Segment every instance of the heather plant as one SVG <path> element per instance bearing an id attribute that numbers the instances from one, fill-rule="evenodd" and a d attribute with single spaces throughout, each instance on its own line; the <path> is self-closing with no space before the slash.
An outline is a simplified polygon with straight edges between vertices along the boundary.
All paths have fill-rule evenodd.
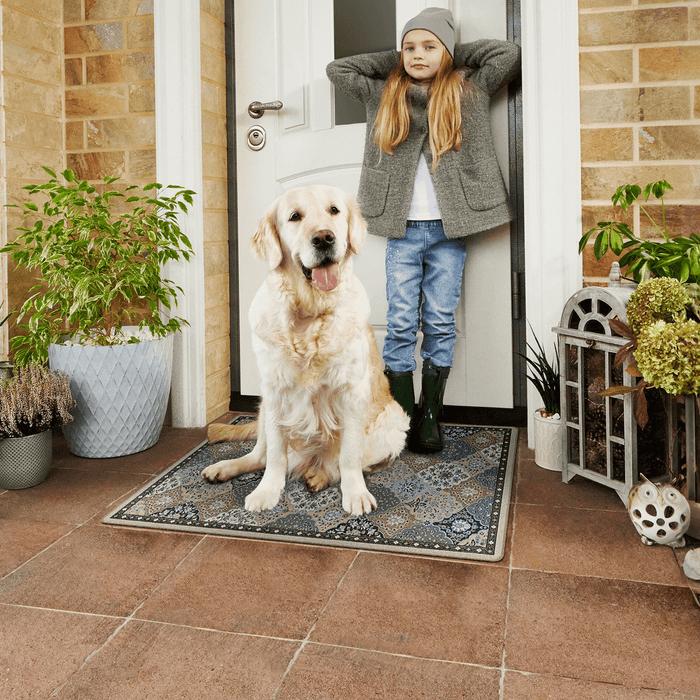
<path id="1" fill-rule="evenodd" d="M 119 178 L 103 177 L 105 191 L 100 192 L 86 181 L 77 181 L 72 170 L 64 170 L 61 181 L 53 171 L 44 167 L 51 179 L 42 184 L 24 186 L 27 193 L 46 197 L 41 207 L 34 201 L 24 202 L 19 208 L 23 217 L 19 235 L 0 250 L 10 255 L 17 264 L 38 273 L 38 283 L 19 311 L 17 321 L 21 333 L 10 339 L 16 364 L 43 363 L 47 360 L 49 344 L 69 339 L 74 343 L 104 345 L 139 342 L 139 338 L 123 332 L 123 326 L 139 323 L 139 330 L 149 329 L 150 336 L 161 337 L 170 332 L 177 332 L 186 321 L 176 316 L 161 318 L 161 307 L 169 311 L 182 289 L 163 276 L 163 265 L 169 261 L 189 260 L 193 248 L 178 224 L 178 216 L 192 204 L 194 192 L 178 186 L 165 187 L 155 182 L 143 186 L 129 185 L 122 193 L 111 188 Z"/>
<path id="2" fill-rule="evenodd" d="M 49 429 L 63 425 L 73 420 L 70 411 L 76 406 L 71 394 L 69 380 L 66 374 L 33 364 L 14 368 L 14 373 L 12 377 L 0 380 L 0 439 L 27 436 L 43 432 Z"/>

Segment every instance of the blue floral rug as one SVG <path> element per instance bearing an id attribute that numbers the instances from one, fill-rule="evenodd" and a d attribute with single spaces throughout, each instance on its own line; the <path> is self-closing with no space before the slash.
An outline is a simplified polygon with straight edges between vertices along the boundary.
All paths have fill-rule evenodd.
<path id="1" fill-rule="evenodd" d="M 279 504 L 272 510 L 254 514 L 243 509 L 244 499 L 259 483 L 263 472 L 242 475 L 222 484 L 209 484 L 201 478 L 202 469 L 216 461 L 238 457 L 252 449 L 254 442 L 208 444 L 204 442 L 142 489 L 102 521 L 111 524 L 288 541 L 299 543 L 348 547 L 445 557 L 498 561 L 503 558 L 518 430 L 514 428 L 459 426 L 445 426 L 446 447 L 441 453 L 425 456 L 405 451 L 390 467 L 365 477 L 369 488 L 379 505 L 372 513 L 357 517 L 349 515 L 342 508 L 339 487 L 331 487 L 317 494 L 310 494 L 301 481 L 288 482 Z M 250 418 L 238 417 L 234 422 Z"/>

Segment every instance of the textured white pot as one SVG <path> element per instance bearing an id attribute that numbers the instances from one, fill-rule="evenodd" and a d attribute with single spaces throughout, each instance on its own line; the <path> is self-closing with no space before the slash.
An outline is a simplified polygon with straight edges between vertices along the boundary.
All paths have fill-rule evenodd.
<path id="1" fill-rule="evenodd" d="M 563 453 L 563 427 L 561 419 L 555 420 L 544 418 L 541 414 L 542 409 L 538 409 L 534 415 L 535 461 L 538 466 L 551 471 L 562 471 Z"/>
<path id="2" fill-rule="evenodd" d="M 71 392 L 78 406 L 73 410 L 74 421 L 62 427 L 70 452 L 78 456 L 93 458 L 106 458 L 128 455 L 148 449 L 158 441 L 164 420 L 170 391 L 172 368 L 173 334 L 163 337 L 137 343 L 104 347 L 52 344 L 49 349 L 49 362 L 51 369 L 64 371 L 69 377 Z"/>

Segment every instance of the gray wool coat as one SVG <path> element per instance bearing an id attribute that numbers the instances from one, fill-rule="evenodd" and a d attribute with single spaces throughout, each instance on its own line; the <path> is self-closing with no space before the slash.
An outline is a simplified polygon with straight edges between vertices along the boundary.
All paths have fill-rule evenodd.
<path id="1" fill-rule="evenodd" d="M 513 218 L 507 192 L 493 146 L 489 112 L 491 96 L 518 74 L 520 63 L 520 47 L 508 41 L 481 40 L 455 46 L 454 59 L 458 68 L 463 68 L 467 84 L 462 101 L 462 143 L 459 151 L 453 150 L 442 156 L 435 171 L 431 174 L 447 238 L 460 238 L 504 224 Z M 425 87 L 412 86 L 409 90 L 411 122 L 408 137 L 390 154 L 379 151 L 374 142 L 373 127 L 386 79 L 399 62 L 401 54 L 395 50 L 337 59 L 328 65 L 326 71 L 331 82 L 350 97 L 364 104 L 367 112 L 367 128 L 358 200 L 370 233 L 389 238 L 404 238 L 420 152 L 424 153 L 428 166 L 432 170 L 432 158 L 428 136 L 427 109 L 428 93 Z"/>

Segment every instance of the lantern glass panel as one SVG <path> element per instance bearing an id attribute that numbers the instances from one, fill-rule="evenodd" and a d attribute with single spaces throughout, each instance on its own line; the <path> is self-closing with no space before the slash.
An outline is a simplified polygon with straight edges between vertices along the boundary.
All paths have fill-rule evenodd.
<path id="1" fill-rule="evenodd" d="M 567 413 L 566 420 L 575 423 L 579 424 L 579 410 L 578 387 L 570 386 L 566 386 L 567 398 Z"/>
<path id="2" fill-rule="evenodd" d="M 638 471 L 651 480 L 657 477 L 664 476 L 667 472 L 667 407 L 665 398 L 660 390 L 648 388 L 643 391 L 647 401 L 648 421 L 644 429 L 637 427 L 637 447 Z"/>
<path id="3" fill-rule="evenodd" d="M 578 466 L 580 465 L 580 456 L 579 431 L 577 428 L 569 427 L 567 428 L 568 434 L 568 438 L 567 442 L 569 449 L 568 460 L 569 462 Z"/>
<path id="4" fill-rule="evenodd" d="M 572 382 L 578 382 L 578 346 L 566 344 L 566 373 L 565 371 L 566 380 Z"/>
<path id="5" fill-rule="evenodd" d="M 623 399 L 615 397 L 611 397 L 609 407 L 610 407 L 611 421 L 611 435 L 618 438 L 623 439 L 625 438 L 625 426 L 624 403 Z"/>
<path id="6" fill-rule="evenodd" d="M 586 348 L 583 352 L 584 375 L 583 379 L 585 434 L 584 438 L 585 450 L 585 468 L 602 475 L 607 475 L 606 413 L 604 398 L 599 395 L 605 388 L 605 373 L 606 353 L 602 350 Z"/>
<path id="7" fill-rule="evenodd" d="M 625 466 L 625 449 L 624 445 L 616 443 L 611 443 L 612 461 L 612 479 L 625 483 L 626 464 Z"/>

